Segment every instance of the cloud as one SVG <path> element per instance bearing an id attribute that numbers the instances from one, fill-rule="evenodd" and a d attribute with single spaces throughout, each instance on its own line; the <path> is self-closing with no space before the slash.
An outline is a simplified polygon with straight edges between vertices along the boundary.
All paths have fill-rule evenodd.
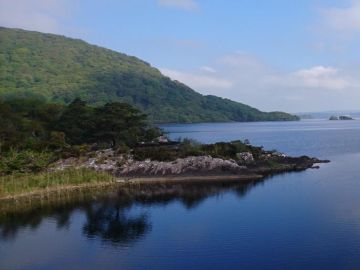
<path id="1" fill-rule="evenodd" d="M 360 1 L 357 0 L 352 1 L 350 6 L 342 8 L 338 8 L 334 7 L 325 9 L 322 12 L 323 20 L 324 24 L 334 30 L 340 31 L 344 31 L 354 33 L 360 32 Z"/>
<path id="2" fill-rule="evenodd" d="M 350 86 L 350 84 L 347 79 L 339 75 L 339 70 L 333 67 L 316 66 L 308 69 L 302 69 L 292 74 L 293 78 L 300 83 L 305 87 L 314 88 L 320 88 L 332 90 L 339 90 L 344 89 Z"/>
<path id="3" fill-rule="evenodd" d="M 72 1 L 68 0 L 0 0 L 0 25 L 8 27 L 21 28 L 29 30 L 35 30 L 43 32 L 60 33 L 64 33 L 64 21 L 68 19 L 72 16 L 72 11 L 77 4 L 77 0 Z"/>
<path id="4" fill-rule="evenodd" d="M 349 109 L 360 109 L 360 68 L 342 66 L 341 67 L 318 65 L 291 71 L 278 70 L 273 67 L 267 65 L 255 56 L 241 52 L 233 52 L 216 59 L 209 65 L 202 66 L 198 69 L 181 71 L 170 69 L 161 69 L 162 73 L 173 79 L 183 82 L 202 94 L 209 94 L 224 97 L 250 105 L 266 111 L 280 110 L 292 112 Z M 208 72 L 213 69 L 217 72 Z"/>
<path id="5" fill-rule="evenodd" d="M 189 10 L 194 10 L 198 8 L 198 7 L 197 3 L 193 0 L 157 0 L 158 5 L 167 7 L 171 7 L 180 9 Z"/>
<path id="6" fill-rule="evenodd" d="M 214 68 L 207 66 L 204 66 L 200 67 L 200 70 L 208 73 L 216 73 L 216 70 Z"/>
<path id="7" fill-rule="evenodd" d="M 160 70 L 162 74 L 163 74 L 169 77 L 174 80 L 180 81 L 180 82 L 184 83 L 194 89 L 215 89 L 219 90 L 224 89 L 228 89 L 232 87 L 232 83 L 231 82 L 226 80 L 227 79 L 220 79 L 212 76 L 201 74 L 194 72 L 186 72 L 175 70 L 163 68 L 160 69 Z"/>

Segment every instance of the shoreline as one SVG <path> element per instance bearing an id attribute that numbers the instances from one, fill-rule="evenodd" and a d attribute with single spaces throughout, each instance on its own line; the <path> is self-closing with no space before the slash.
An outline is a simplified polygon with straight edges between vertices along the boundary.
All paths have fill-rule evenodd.
<path id="1" fill-rule="evenodd" d="M 23 174 L 0 177 L 0 202 L 11 201 L 43 199 L 59 198 L 61 194 L 79 190 L 110 188 L 114 192 L 117 188 L 128 187 L 135 187 L 145 185 L 186 184 L 229 183 L 247 183 L 260 180 L 270 176 L 286 173 L 303 171 L 312 168 L 319 168 L 318 163 L 326 163 L 331 161 L 312 158 L 307 156 L 291 157 L 274 150 L 266 151 L 261 147 L 257 147 L 238 141 L 234 141 L 227 143 L 221 142 L 207 145 L 203 145 L 185 141 L 181 144 L 169 145 L 147 145 L 133 149 L 127 153 L 119 152 L 111 148 L 88 152 L 78 157 L 72 157 L 64 159 L 60 159 L 54 163 L 45 171 L 35 174 Z"/>
<path id="2" fill-rule="evenodd" d="M 236 183 L 243 182 L 245 183 L 264 179 L 267 176 L 256 174 L 248 175 L 220 174 L 218 175 L 176 176 L 138 177 L 116 178 L 111 182 L 107 182 L 85 183 L 77 185 L 73 184 L 56 186 L 43 189 L 36 189 L 32 191 L 22 193 L 13 195 L 8 195 L 0 198 L 0 203 L 5 202 L 16 202 L 22 200 L 41 199 L 49 197 L 55 194 L 60 195 L 67 192 L 89 190 L 101 188 L 112 188 L 110 187 L 118 188 L 141 185 L 173 184 L 193 184 L 222 183 L 231 182 Z"/>

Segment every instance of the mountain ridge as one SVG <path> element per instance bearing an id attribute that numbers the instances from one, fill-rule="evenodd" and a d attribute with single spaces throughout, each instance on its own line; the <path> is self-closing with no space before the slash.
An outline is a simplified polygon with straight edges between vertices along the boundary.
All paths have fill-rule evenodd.
<path id="1" fill-rule="evenodd" d="M 37 96 L 52 102 L 68 103 L 78 97 L 95 106 L 109 102 L 118 101 L 124 102 L 134 105 L 146 113 L 153 122 L 164 123 L 176 122 L 181 123 L 196 122 L 256 121 L 299 120 L 296 116 L 281 112 L 264 112 L 244 104 L 220 97 L 202 95 L 184 84 L 164 76 L 160 71 L 141 59 L 95 45 L 90 44 L 80 39 L 70 38 L 63 36 L 19 29 L 0 27 L 0 97 L 9 98 L 25 96 Z"/>

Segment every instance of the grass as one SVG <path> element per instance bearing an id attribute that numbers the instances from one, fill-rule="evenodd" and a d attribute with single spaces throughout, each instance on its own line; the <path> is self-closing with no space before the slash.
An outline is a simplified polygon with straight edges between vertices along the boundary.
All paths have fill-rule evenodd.
<path id="1" fill-rule="evenodd" d="M 279 169 L 283 167 L 283 164 L 280 163 L 274 160 L 269 160 L 268 159 L 267 164 L 271 169 Z"/>
<path id="2" fill-rule="evenodd" d="M 34 174 L 29 173 L 27 174 L 16 174 L 0 177 L 0 199 L 5 197 L 19 195 L 29 193 L 35 191 L 46 191 L 46 189 L 67 186 L 82 185 L 98 183 L 110 183 L 115 181 L 114 177 L 107 173 L 103 172 L 97 172 L 87 169 L 70 169 L 68 170 L 53 172 L 46 172 Z"/>

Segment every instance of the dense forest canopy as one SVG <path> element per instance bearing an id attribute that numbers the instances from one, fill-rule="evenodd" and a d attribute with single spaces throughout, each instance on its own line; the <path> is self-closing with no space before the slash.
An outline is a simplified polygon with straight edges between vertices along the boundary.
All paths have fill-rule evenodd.
<path id="1" fill-rule="evenodd" d="M 0 27 L 0 96 L 7 98 L 30 97 L 43 98 L 47 101 L 68 104 L 76 98 L 80 98 L 89 104 L 97 106 L 112 102 L 124 102 L 134 106 L 148 115 L 150 120 L 156 122 L 203 122 L 226 121 L 256 121 L 299 120 L 296 116 L 280 112 L 265 113 L 243 104 L 214 96 L 203 96 L 185 85 L 162 75 L 159 71 L 140 59 L 93 45 L 77 39 L 72 39 L 56 35 Z"/>
<path id="2" fill-rule="evenodd" d="M 144 142 L 153 142 L 162 132 L 148 123 L 146 116 L 137 109 L 130 105 L 118 102 L 107 103 L 103 106 L 93 107 L 88 105 L 80 99 L 76 99 L 68 105 L 56 104 L 33 98 L 15 99 L 0 101 L 0 175 L 16 171 L 24 172 L 41 170 L 52 162 L 62 157 L 78 156 L 87 151 L 108 148 L 112 148 L 125 151 L 130 148 Z"/>
<path id="3" fill-rule="evenodd" d="M 159 130 L 149 125 L 146 120 L 146 116 L 137 109 L 125 103 L 116 102 L 110 103 L 97 107 L 88 106 L 83 100 L 76 99 L 68 105 L 63 105 L 52 103 L 48 103 L 35 99 L 15 99 L 6 101 L 0 101 L 0 141 L 1 151 L 7 151 L 11 149 L 23 150 L 27 149 L 36 150 L 41 150 L 48 149 L 56 151 L 75 145 L 90 144 L 102 145 L 106 147 L 116 148 L 122 145 L 130 147 L 135 145 L 143 141 L 151 141 L 161 134 Z"/>

